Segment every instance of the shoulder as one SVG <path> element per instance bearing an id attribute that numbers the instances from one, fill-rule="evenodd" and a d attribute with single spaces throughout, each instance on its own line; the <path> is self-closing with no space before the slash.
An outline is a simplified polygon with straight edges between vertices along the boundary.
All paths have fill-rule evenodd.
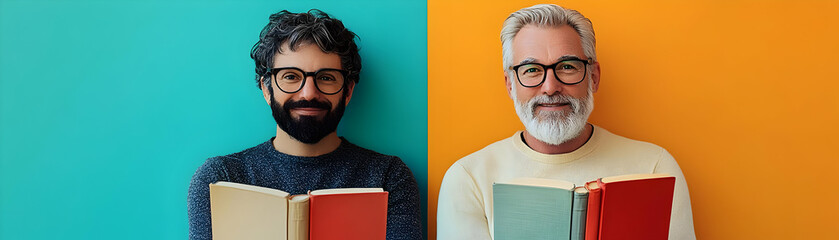
<path id="1" fill-rule="evenodd" d="M 465 169 L 469 169 L 477 166 L 486 165 L 515 153 L 516 151 L 514 144 L 514 138 L 518 136 L 518 131 L 514 136 L 502 139 L 491 144 L 456 161 L 455 164 L 459 165 Z"/>
<path id="2" fill-rule="evenodd" d="M 467 155 L 456 161 L 449 167 L 444 176 L 444 182 L 458 183 L 469 182 L 473 185 L 476 178 L 481 179 L 503 168 L 507 165 L 512 164 L 511 161 L 504 161 L 511 159 L 521 159 L 521 152 L 515 148 L 514 142 L 515 138 L 520 136 L 518 132 L 512 136 L 496 141 L 477 151 Z"/>
<path id="3" fill-rule="evenodd" d="M 680 171 L 675 159 L 666 149 L 658 145 L 651 143 L 632 139 L 617 135 L 606 130 L 598 127 L 596 131 L 600 131 L 600 144 L 597 151 L 601 156 L 608 156 L 614 159 L 621 159 L 626 162 L 632 162 L 637 165 L 642 165 L 651 168 L 653 172 L 665 172 L 673 174 Z"/>
<path id="4" fill-rule="evenodd" d="M 365 161 L 371 164 L 385 166 L 391 166 L 395 165 L 400 166 L 406 166 L 399 157 L 392 155 L 383 154 L 360 146 L 354 144 L 345 139 L 341 147 L 344 148 L 342 152 L 343 157 L 351 159 L 355 159 L 358 161 Z"/>
<path id="5" fill-rule="evenodd" d="M 417 183 L 411 170 L 399 157 L 380 153 L 354 144 L 344 139 L 343 154 L 347 154 L 346 158 L 361 162 L 363 164 L 356 164 L 364 167 L 371 176 L 380 176 L 385 186 L 386 190 L 393 191 L 405 191 L 406 186 L 416 192 Z"/>
<path id="6" fill-rule="evenodd" d="M 660 159 L 665 156 L 672 158 L 664 148 L 658 145 L 648 142 L 632 139 L 615 134 L 598 126 L 595 131 L 599 131 L 600 143 L 599 148 L 612 152 L 617 152 L 632 157 L 641 157 L 655 159 Z"/>
<path id="7" fill-rule="evenodd" d="M 382 175 L 386 181 L 397 181 L 401 179 L 413 179 L 413 174 L 407 165 L 403 162 L 401 158 L 397 156 L 380 153 L 354 144 L 343 138 L 340 154 L 340 157 L 353 162 L 353 165 L 364 169 L 372 173 L 378 173 Z"/>
<path id="8" fill-rule="evenodd" d="M 231 174 L 230 170 L 243 169 L 245 165 L 254 160 L 264 158 L 263 156 L 265 151 L 266 145 L 270 146 L 270 140 L 250 148 L 231 154 L 211 157 L 205 160 L 203 164 L 196 170 L 194 178 L 201 176 L 210 177 L 220 180 L 228 179 Z"/>

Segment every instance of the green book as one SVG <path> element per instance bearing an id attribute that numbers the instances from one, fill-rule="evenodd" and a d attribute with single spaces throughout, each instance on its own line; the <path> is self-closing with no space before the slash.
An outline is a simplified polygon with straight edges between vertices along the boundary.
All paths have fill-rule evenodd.
<path id="1" fill-rule="evenodd" d="M 585 234 L 586 211 L 588 200 L 588 190 L 584 186 L 580 186 L 575 188 L 573 193 L 574 197 L 572 207 L 572 214 L 571 233 L 570 240 L 585 240 Z"/>
<path id="2" fill-rule="evenodd" d="M 570 240 L 571 230 L 572 209 L 574 198 L 574 184 L 566 181 L 547 179 L 524 178 L 503 182 L 497 182 L 493 184 L 494 240 L 511 240 L 518 239 L 541 240 Z"/>

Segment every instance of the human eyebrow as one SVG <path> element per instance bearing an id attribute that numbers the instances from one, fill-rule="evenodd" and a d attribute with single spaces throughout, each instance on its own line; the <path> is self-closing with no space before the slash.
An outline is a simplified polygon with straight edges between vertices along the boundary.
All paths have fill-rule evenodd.
<path id="1" fill-rule="evenodd" d="M 585 60 L 575 55 L 564 55 L 557 60 L 558 62 L 570 60 L 581 60 L 585 61 Z"/>
<path id="2" fill-rule="evenodd" d="M 536 62 L 536 59 L 532 58 L 533 57 L 529 57 L 519 62 L 519 65 L 523 64 L 527 64 Z"/>

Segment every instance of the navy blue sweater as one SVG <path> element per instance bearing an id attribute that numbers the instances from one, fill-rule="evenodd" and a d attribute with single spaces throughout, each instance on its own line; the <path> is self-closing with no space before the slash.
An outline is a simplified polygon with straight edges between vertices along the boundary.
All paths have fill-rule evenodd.
<path id="1" fill-rule="evenodd" d="M 211 239 L 211 224 L 209 200 L 209 184 L 219 181 L 225 181 L 248 184 L 282 190 L 294 194 L 303 194 L 310 190 L 333 188 L 381 188 L 389 192 L 387 224 L 387 240 L 406 239 L 422 239 L 420 208 L 420 197 L 417 183 L 410 170 L 398 157 L 385 155 L 357 146 L 342 138 L 342 143 L 335 151 L 316 157 L 302 157 L 289 155 L 276 151 L 272 146 L 273 139 L 238 153 L 210 158 L 194 173 L 188 192 L 189 239 Z"/>

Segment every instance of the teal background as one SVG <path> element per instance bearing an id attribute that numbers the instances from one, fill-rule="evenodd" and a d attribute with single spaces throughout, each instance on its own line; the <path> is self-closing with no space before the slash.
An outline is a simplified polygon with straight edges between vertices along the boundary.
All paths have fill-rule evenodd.
<path id="1" fill-rule="evenodd" d="M 265 141 L 275 134 L 275 123 L 254 81 L 253 63 L 248 54 L 270 14 L 285 9 L 296 12 L 319 8 L 341 20 L 359 36 L 363 66 L 361 77 L 338 133 L 357 144 L 380 152 L 399 156 L 409 165 L 420 186 L 424 220 L 427 214 L 427 104 L 426 5 L 425 1 L 197 1 L 22 1 L 0 0 L 0 239 L 186 239 L 188 227 L 186 208 L 187 189 L 192 173 L 209 157 L 237 152 Z"/>

